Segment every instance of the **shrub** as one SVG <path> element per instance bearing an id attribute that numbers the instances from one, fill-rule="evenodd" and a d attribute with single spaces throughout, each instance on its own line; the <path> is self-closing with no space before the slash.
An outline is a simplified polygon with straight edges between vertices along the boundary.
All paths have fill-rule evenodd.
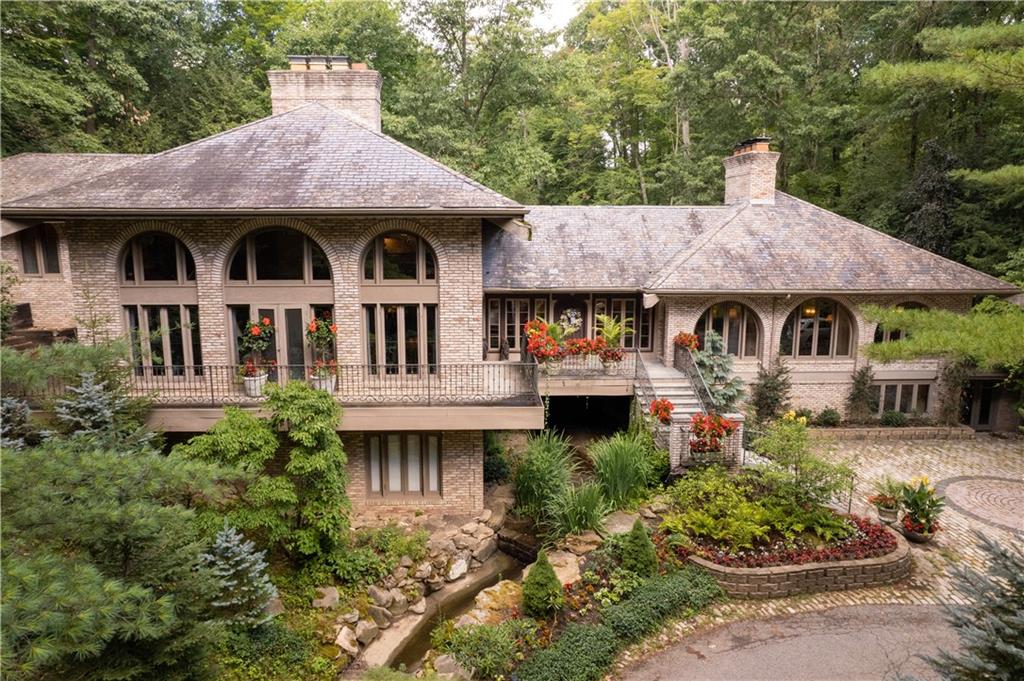
<path id="1" fill-rule="evenodd" d="M 877 394 L 873 387 L 874 377 L 871 365 L 866 365 L 853 373 L 851 387 L 846 400 L 848 417 L 851 422 L 858 423 L 865 423 L 870 421 L 877 412 L 878 406 Z"/>
<path id="2" fill-rule="evenodd" d="M 390 524 L 382 527 L 362 529 L 356 532 L 350 542 L 335 558 L 333 562 L 334 571 L 340 581 L 350 585 L 365 585 L 372 584 L 382 579 L 392 572 L 403 556 L 408 556 L 417 563 L 426 556 L 426 544 L 429 536 L 423 529 L 409 535 L 396 525 Z"/>
<path id="3" fill-rule="evenodd" d="M 802 418 L 810 422 L 813 418 L 813 410 L 806 408 L 800 408 L 795 410 L 794 415 L 795 413 L 796 418 Z"/>
<path id="4" fill-rule="evenodd" d="M 903 427 L 907 425 L 908 419 L 904 413 L 893 410 L 884 411 L 880 420 L 881 425 L 888 427 Z"/>
<path id="5" fill-rule="evenodd" d="M 641 440 L 627 433 L 617 433 L 611 437 L 600 440 L 591 445 L 589 453 L 598 480 L 606 498 L 613 508 L 622 508 L 640 496 L 653 477 L 649 452 Z"/>
<path id="6" fill-rule="evenodd" d="M 509 478 L 510 470 L 506 449 L 499 442 L 497 433 L 493 431 L 485 431 L 485 442 L 483 468 L 483 475 L 485 484 L 502 484 Z"/>
<path id="7" fill-rule="evenodd" d="M 511 619 L 494 625 L 472 625 L 456 628 L 452 626 L 440 626 L 432 636 L 432 643 L 436 649 L 451 655 L 458 663 L 477 677 L 487 679 L 500 677 L 509 673 L 514 667 L 522 653 L 534 644 L 538 624 L 530 619 Z"/>
<path id="8" fill-rule="evenodd" d="M 647 530 L 639 518 L 638 518 L 621 544 L 620 553 L 622 568 L 643 576 L 651 576 L 657 573 L 658 566 L 656 550 Z"/>
<path id="9" fill-rule="evenodd" d="M 692 353 L 695 364 L 708 388 L 712 402 L 711 408 L 718 412 L 729 412 L 734 410 L 736 405 L 743 396 L 742 381 L 732 375 L 733 356 L 725 352 L 722 338 L 716 331 L 707 331 L 704 340 L 704 348 Z"/>
<path id="10" fill-rule="evenodd" d="M 523 664 L 516 672 L 520 681 L 596 681 L 602 678 L 606 669 L 614 661 L 619 645 L 616 635 L 611 628 L 605 625 L 587 625 L 575 623 L 566 627 L 562 634 L 549 648 L 538 651 Z"/>
<path id="11" fill-rule="evenodd" d="M 24 400 L 7 396 L 0 398 L 0 446 L 12 449 L 19 449 L 25 446 L 28 440 L 34 439 L 35 431 L 29 422 L 30 416 L 30 405 Z"/>
<path id="12" fill-rule="evenodd" d="M 548 559 L 545 551 L 541 550 L 538 554 L 537 560 L 523 583 L 523 607 L 526 614 L 535 617 L 545 617 L 559 610 L 564 603 L 563 590 L 556 574 Z"/>
<path id="13" fill-rule="evenodd" d="M 13 319 L 16 307 L 14 301 L 14 291 L 20 281 L 12 264 L 6 261 L 0 261 L 0 340 L 6 339 L 13 330 Z"/>
<path id="14" fill-rule="evenodd" d="M 688 566 L 677 572 L 650 579 L 633 592 L 629 598 L 602 611 L 603 622 L 612 628 L 616 635 L 627 642 L 636 641 L 657 629 L 666 617 L 676 614 L 685 608 L 694 609 L 702 608 L 719 596 L 720 590 L 716 582 L 704 570 Z"/>
<path id="15" fill-rule="evenodd" d="M 759 368 L 756 380 L 750 386 L 750 396 L 749 403 L 754 411 L 755 424 L 763 424 L 778 418 L 785 412 L 789 404 L 791 385 L 789 367 L 776 359 L 769 367 L 763 365 Z"/>
<path id="16" fill-rule="evenodd" d="M 519 512 L 536 520 L 543 520 L 548 501 L 569 486 L 575 467 L 568 439 L 551 431 L 545 431 L 530 438 L 514 476 L 516 507 Z"/>
<path id="17" fill-rule="evenodd" d="M 826 407 L 819 413 L 815 419 L 816 425 L 823 427 L 838 427 L 841 423 L 841 415 L 838 410 L 831 407 Z"/>
<path id="18" fill-rule="evenodd" d="M 226 681 L 265 681 L 301 678 L 310 681 L 330 681 L 336 677 L 337 671 L 332 661 L 317 654 L 319 645 L 315 637 L 304 635 L 287 627 L 278 620 L 273 620 L 255 629 L 240 631 L 229 631 L 219 646 L 217 661 L 220 674 L 217 678 Z"/>
<path id="19" fill-rule="evenodd" d="M 602 526 L 604 517 L 609 510 L 600 486 L 595 482 L 567 486 L 549 500 L 545 508 L 544 530 L 548 540 L 555 540 L 570 534 L 576 534 L 590 530 L 599 530 Z"/>
<path id="20" fill-rule="evenodd" d="M 265 553 L 256 551 L 253 542 L 249 541 L 226 522 L 216 536 L 211 550 L 201 555 L 201 563 L 220 579 L 221 587 L 220 592 L 212 603 L 213 608 L 232 624 L 253 628 L 265 623 L 271 618 L 264 611 L 271 599 L 277 596 L 277 591 L 266 573 L 267 564 L 264 559 Z"/>

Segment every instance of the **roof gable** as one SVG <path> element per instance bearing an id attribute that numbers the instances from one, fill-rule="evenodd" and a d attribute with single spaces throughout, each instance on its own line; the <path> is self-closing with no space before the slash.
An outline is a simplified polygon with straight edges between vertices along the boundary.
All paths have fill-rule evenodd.
<path id="1" fill-rule="evenodd" d="M 372 131 L 336 110 L 313 103 L 142 159 L 130 166 L 66 186 L 4 203 L 6 211 L 136 212 L 297 211 L 458 211 L 509 214 L 525 213 L 522 206 L 385 135 Z"/>

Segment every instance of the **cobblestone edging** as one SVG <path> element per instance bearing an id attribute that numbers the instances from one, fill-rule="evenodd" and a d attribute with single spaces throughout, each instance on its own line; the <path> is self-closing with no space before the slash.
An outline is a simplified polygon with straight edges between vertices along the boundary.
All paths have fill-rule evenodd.
<path id="1" fill-rule="evenodd" d="M 763 599 L 827 591 L 838 591 L 879 586 L 901 581 L 910 575 L 911 558 L 909 547 L 905 539 L 890 528 L 885 529 L 897 539 L 897 548 L 888 554 L 874 558 L 856 560 L 810 563 L 801 565 L 764 568 L 736 568 L 721 566 L 696 556 L 689 556 L 690 561 L 708 570 L 727 594 L 732 597 Z"/>
<path id="2" fill-rule="evenodd" d="M 835 440 L 859 441 L 876 440 L 886 441 L 899 440 L 973 440 L 976 434 L 974 430 L 966 426 L 912 426 L 910 427 L 867 427 L 811 428 L 809 431 L 812 437 L 828 438 Z"/>

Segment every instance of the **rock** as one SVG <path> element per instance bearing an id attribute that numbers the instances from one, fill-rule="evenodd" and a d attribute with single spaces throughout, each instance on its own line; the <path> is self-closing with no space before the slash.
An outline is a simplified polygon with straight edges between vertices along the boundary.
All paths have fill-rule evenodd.
<path id="1" fill-rule="evenodd" d="M 493 514 L 493 511 L 490 509 L 486 509 L 475 519 L 480 523 L 487 523 Z"/>
<path id="2" fill-rule="evenodd" d="M 413 563 L 412 558 L 406 555 L 402 555 L 399 565 L 404 568 L 408 568 L 412 567 Z"/>
<path id="3" fill-rule="evenodd" d="M 572 584 L 580 579 L 579 559 L 575 554 L 569 551 L 558 550 L 549 553 L 548 558 L 560 583 L 564 585 Z M 524 581 L 533 566 L 533 563 L 523 570 L 523 576 Z"/>
<path id="4" fill-rule="evenodd" d="M 478 527 L 477 531 L 473 533 L 473 536 L 478 539 L 485 539 L 494 536 L 495 533 L 493 529 L 490 528 L 485 525 L 482 525 Z"/>
<path id="5" fill-rule="evenodd" d="M 469 568 L 471 571 L 475 570 L 482 566 L 482 562 L 475 558 L 471 558 Z"/>
<path id="6" fill-rule="evenodd" d="M 478 522 L 472 521 L 465 524 L 460 527 L 460 531 L 465 534 L 472 534 L 476 531 L 478 527 Z"/>
<path id="7" fill-rule="evenodd" d="M 622 511 L 617 511 L 608 515 L 604 520 L 605 535 L 619 534 L 627 532 L 631 530 L 638 516 L 637 514 L 633 514 Z"/>
<path id="8" fill-rule="evenodd" d="M 514 498 L 514 492 L 511 484 L 506 484 L 502 485 L 499 485 L 492 488 L 489 493 L 491 499 L 504 501 L 510 504 Z"/>
<path id="9" fill-rule="evenodd" d="M 419 599 L 424 595 L 425 587 L 422 582 L 414 582 L 405 592 L 410 602 L 413 602 Z"/>
<path id="10" fill-rule="evenodd" d="M 438 570 L 442 570 L 447 564 L 449 560 L 449 556 L 455 553 L 455 548 L 453 543 L 453 549 L 451 554 L 447 553 L 442 553 L 431 559 L 432 564 L 434 568 Z"/>
<path id="11" fill-rule="evenodd" d="M 441 589 L 445 584 L 445 577 L 441 574 L 436 574 L 425 581 L 425 585 L 428 593 L 432 593 Z"/>
<path id="12" fill-rule="evenodd" d="M 390 614 L 388 610 L 379 606 L 372 605 L 368 607 L 368 613 L 375 623 L 380 629 L 384 629 L 390 626 L 391 618 Z"/>
<path id="13" fill-rule="evenodd" d="M 405 594 L 400 589 L 391 589 L 392 603 L 389 609 L 393 617 L 398 617 L 405 613 L 408 609 L 408 600 Z"/>
<path id="14" fill-rule="evenodd" d="M 361 620 L 357 623 L 355 631 L 356 638 L 362 645 L 367 645 L 379 636 L 379 628 L 374 621 Z"/>
<path id="15" fill-rule="evenodd" d="M 651 520 L 657 519 L 658 516 L 649 508 L 644 507 L 639 510 L 639 513 L 643 518 Z"/>
<path id="16" fill-rule="evenodd" d="M 650 508 L 653 512 L 660 515 L 665 513 L 669 511 L 669 504 L 666 502 L 661 500 L 657 500 L 651 503 Z"/>
<path id="17" fill-rule="evenodd" d="M 393 598 L 392 591 L 381 588 L 375 585 L 371 585 L 368 589 L 368 594 L 373 601 L 379 606 L 383 608 L 387 608 L 391 605 Z"/>
<path id="18" fill-rule="evenodd" d="M 496 624 L 510 618 L 522 605 L 522 584 L 511 580 L 503 580 L 493 586 L 483 590 L 476 595 L 473 609 L 461 617 L 456 623 L 456 628 L 468 624 Z"/>
<path id="19" fill-rule="evenodd" d="M 396 567 L 392 574 L 396 581 L 400 582 L 406 578 L 408 574 L 409 570 L 405 567 Z"/>
<path id="20" fill-rule="evenodd" d="M 496 531 L 502 527 L 505 521 L 506 510 L 503 503 L 499 508 L 495 509 L 488 521 L 486 523 L 489 528 Z"/>
<path id="21" fill-rule="evenodd" d="M 473 551 L 480 545 L 481 540 L 471 535 L 464 534 L 457 537 L 456 536 L 455 543 L 458 548 Z"/>
<path id="22" fill-rule="evenodd" d="M 497 537 L 492 535 L 491 537 L 483 541 L 476 550 L 474 550 L 472 554 L 473 558 L 481 562 L 481 563 L 489 559 L 497 550 L 498 546 Z"/>
<path id="23" fill-rule="evenodd" d="M 336 587 L 325 587 L 317 588 L 317 592 L 320 597 L 312 601 L 312 606 L 316 608 L 327 609 L 335 607 L 338 603 L 339 599 L 339 593 Z"/>
<path id="24" fill-rule="evenodd" d="M 353 609 L 353 610 L 349 612 L 342 615 L 339 620 L 348 624 L 356 624 L 359 620 L 359 615 L 358 611 Z"/>
<path id="25" fill-rule="evenodd" d="M 451 679 L 466 680 L 471 679 L 471 675 L 449 655 L 441 655 L 434 660 L 433 665 L 435 670 L 440 677 L 447 679 Z"/>
<path id="26" fill-rule="evenodd" d="M 421 597 L 409 606 L 409 611 L 415 614 L 423 614 L 426 609 L 426 603 L 425 598 Z"/>
<path id="27" fill-rule="evenodd" d="M 595 532 L 589 531 L 578 535 L 571 535 L 566 538 L 563 543 L 566 548 L 573 553 L 579 556 L 585 555 L 591 552 L 600 546 L 603 542 L 602 538 Z"/>
<path id="28" fill-rule="evenodd" d="M 412 574 L 412 578 L 420 581 L 428 579 L 433 574 L 434 570 L 433 566 L 429 561 L 425 561 L 416 566 L 416 567 Z"/>
<path id="29" fill-rule="evenodd" d="M 344 625 L 339 632 L 334 642 L 339 648 L 353 657 L 357 656 L 359 652 L 359 646 L 356 634 L 350 627 Z"/>
<path id="30" fill-rule="evenodd" d="M 441 539 L 432 539 L 429 541 L 427 546 L 428 554 L 432 558 L 445 553 L 454 553 L 456 549 L 454 544 L 450 538 L 443 538 Z"/>
<path id="31" fill-rule="evenodd" d="M 450 582 L 458 580 L 465 576 L 468 571 L 469 561 L 466 556 L 459 556 L 452 562 L 445 577 L 446 581 Z"/>
<path id="32" fill-rule="evenodd" d="M 265 614 L 270 617 L 275 617 L 285 612 L 285 608 L 282 599 L 279 597 L 273 597 L 267 604 L 264 610 Z"/>

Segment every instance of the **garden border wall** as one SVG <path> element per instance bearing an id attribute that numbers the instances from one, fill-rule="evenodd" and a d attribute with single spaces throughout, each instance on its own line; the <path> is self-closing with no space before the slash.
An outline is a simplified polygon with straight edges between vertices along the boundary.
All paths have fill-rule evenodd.
<path id="1" fill-rule="evenodd" d="M 816 427 L 809 429 L 810 437 L 826 438 L 851 441 L 875 440 L 966 440 L 975 438 L 975 431 L 967 426 L 926 426 L 884 427 L 849 427 L 827 428 Z"/>
<path id="2" fill-rule="evenodd" d="M 910 548 L 904 537 L 890 528 L 885 529 L 897 538 L 897 549 L 883 556 L 866 559 L 810 563 L 799 565 L 758 568 L 736 568 L 722 566 L 693 555 L 689 556 L 689 560 L 709 571 L 725 592 L 731 597 L 754 599 L 771 598 L 828 591 L 838 591 L 879 586 L 900 581 L 909 576 L 911 565 Z"/>

